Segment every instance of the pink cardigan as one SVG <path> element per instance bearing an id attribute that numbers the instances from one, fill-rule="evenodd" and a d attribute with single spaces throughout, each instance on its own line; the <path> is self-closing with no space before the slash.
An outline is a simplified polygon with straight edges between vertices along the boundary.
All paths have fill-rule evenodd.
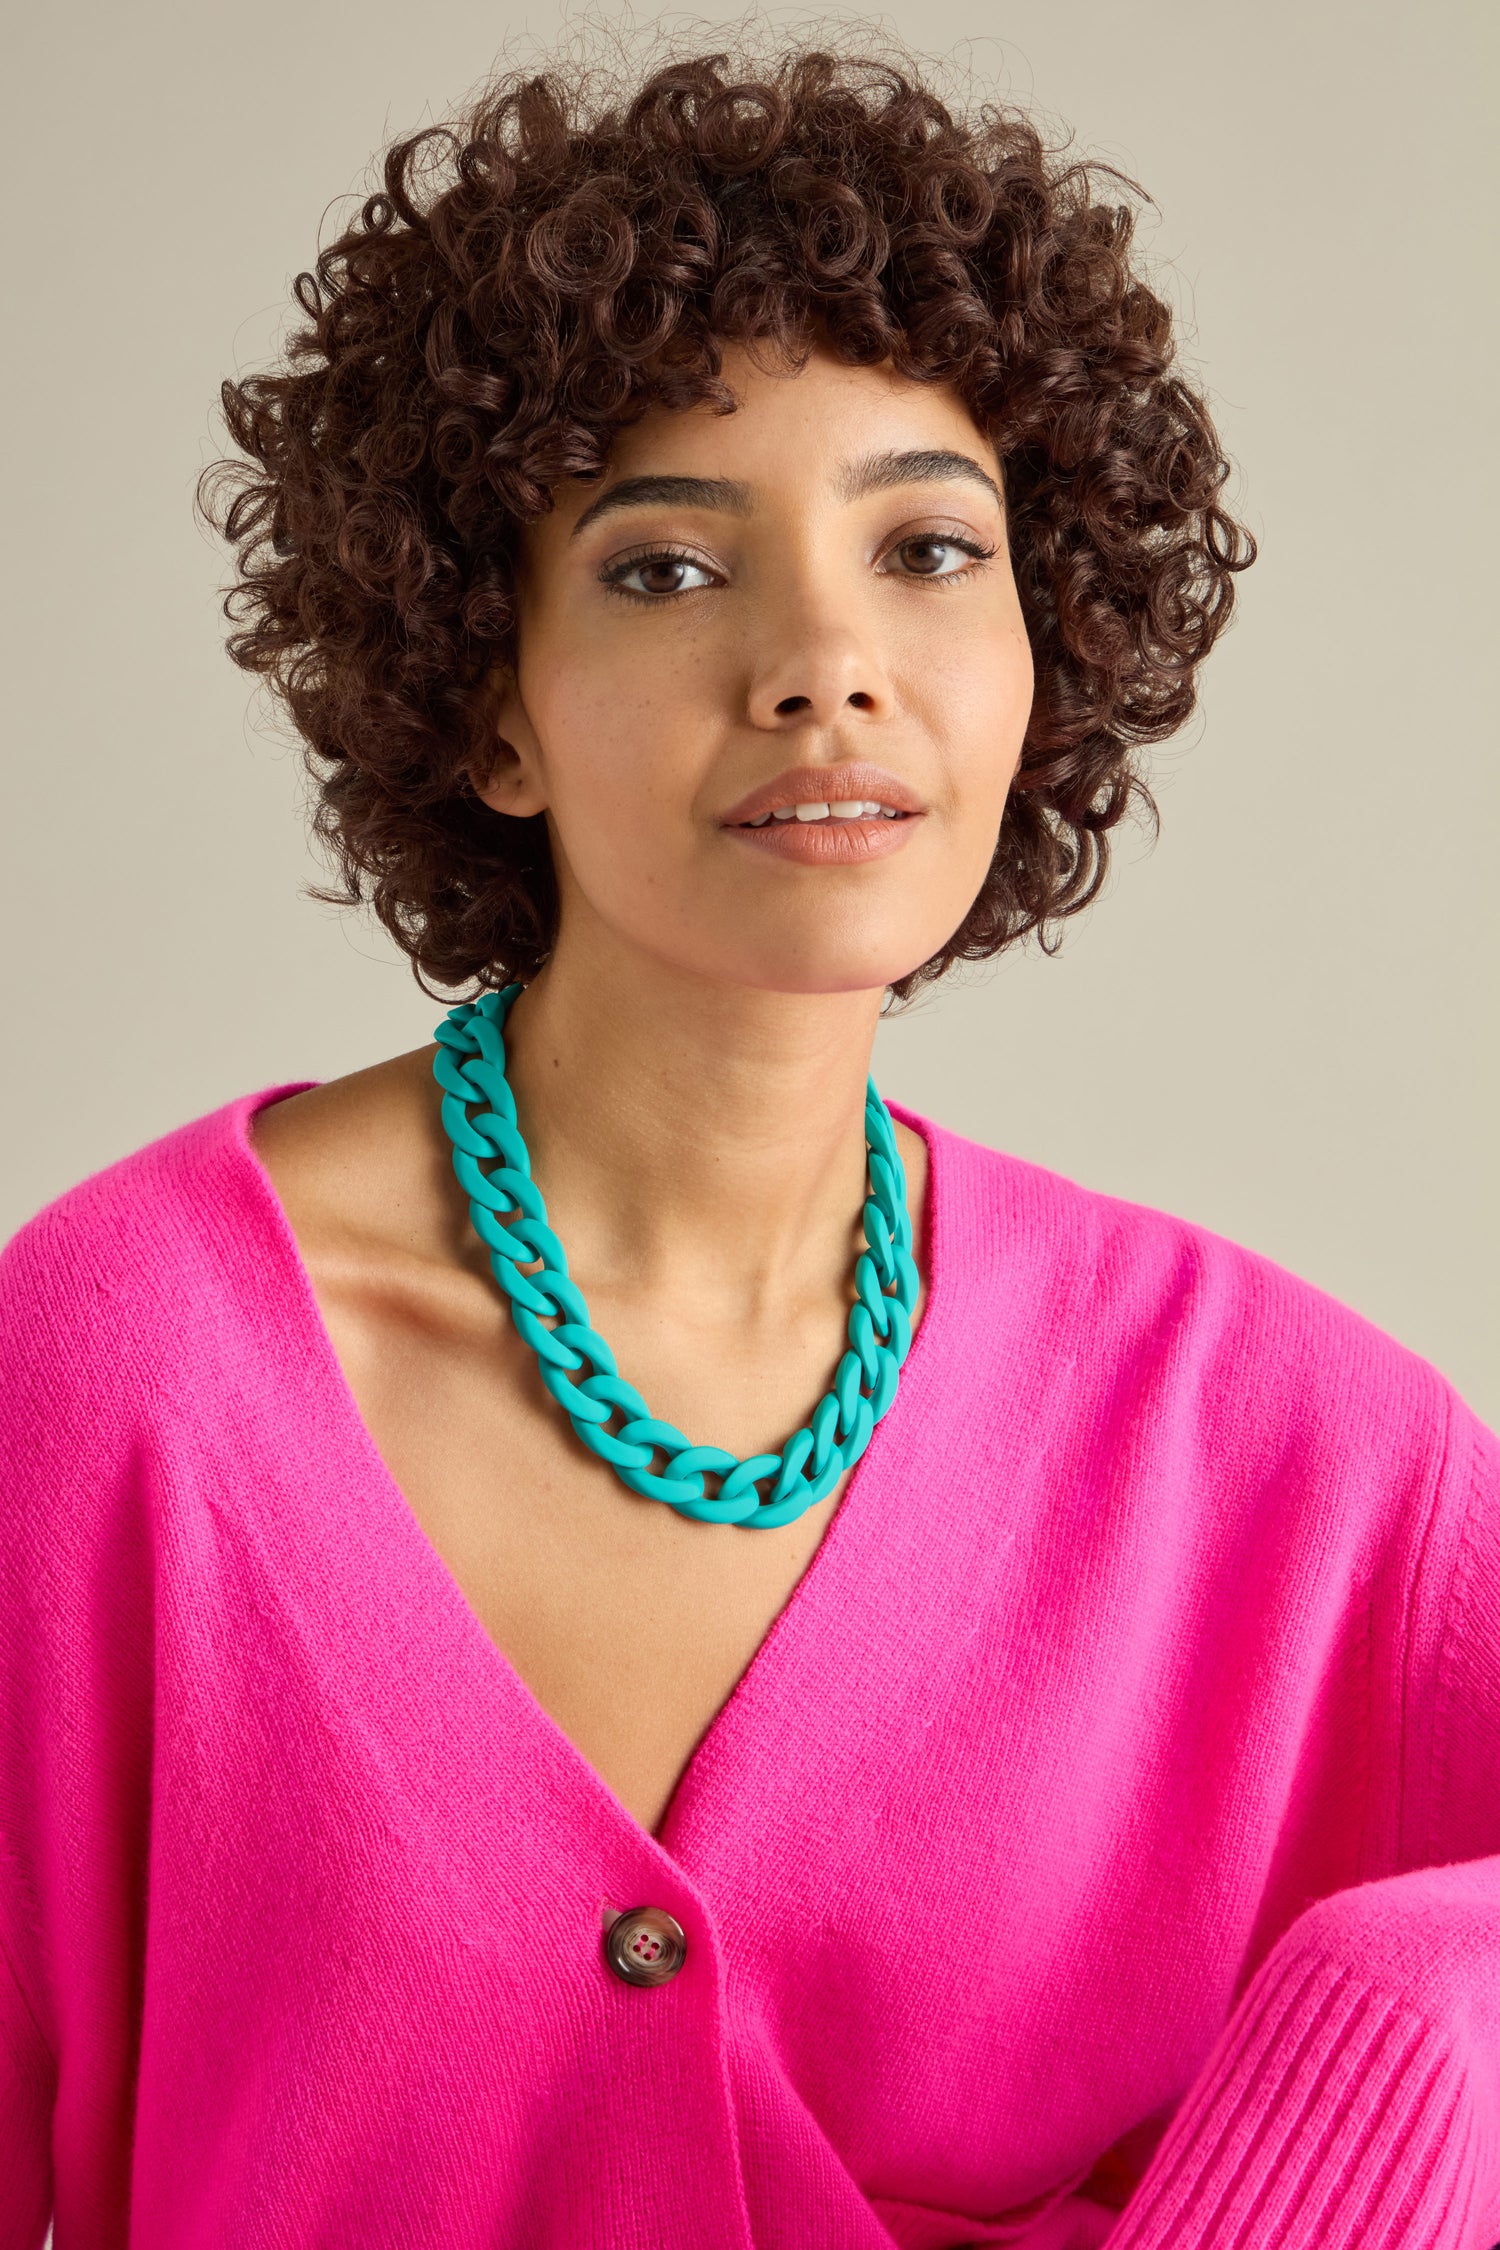
<path id="1" fill-rule="evenodd" d="M 1217 1235 L 906 1118 L 931 1147 L 931 1301 L 898 1392 L 813 1563 L 689 1765 L 658 1843 L 625 1811 L 492 1645 L 383 1466 L 357 1413 L 245 1122 L 275 1088 L 197 1121 L 73 1190 L 24 1229 L 0 1261 L 5 1373 L 0 1406 L 0 2247 L 36 2250 L 52 2207 L 67 2250 L 937 2250 L 972 2244 L 1115 2250 L 1486 2250 L 1500 2232 L 1500 1445 L 1431 1366 L 1316 1289 Z M 681 1973 L 652 1989 L 621 1983 L 602 1958 L 604 1919 L 640 1904 L 667 1909 L 688 1934 Z"/>

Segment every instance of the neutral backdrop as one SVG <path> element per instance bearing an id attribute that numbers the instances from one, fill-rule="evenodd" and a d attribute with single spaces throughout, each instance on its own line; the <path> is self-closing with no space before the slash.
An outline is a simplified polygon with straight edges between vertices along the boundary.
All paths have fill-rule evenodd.
<path id="1" fill-rule="evenodd" d="M 1002 96 L 1030 103 L 1141 180 L 1156 199 L 1145 240 L 1239 469 L 1234 497 L 1263 544 L 1232 631 L 1210 661 L 1201 719 L 1155 759 L 1162 836 L 1127 836 L 1108 890 L 1051 959 L 1030 948 L 935 994 L 881 1031 L 875 1065 L 884 1090 L 973 1136 L 1250 1244 L 1354 1307 L 1439 1366 L 1490 1422 L 1500 1421 L 1497 1331 L 1495 738 L 1494 11 L 1454 0 L 1257 0 L 903 0 L 886 25 Z M 217 600 L 226 560 L 190 512 L 196 473 L 217 450 L 217 384 L 273 353 L 292 280 L 385 140 L 443 112 L 488 72 L 498 52 L 546 45 L 559 19 L 548 5 L 384 0 L 54 2 L 25 12 L 6 131 L 5 588 L 4 1050 L 0 1234 L 87 1172 L 252 1086 L 336 1074 L 426 1040 L 437 1014 L 376 928 L 307 901 L 298 760 L 222 653 Z"/>

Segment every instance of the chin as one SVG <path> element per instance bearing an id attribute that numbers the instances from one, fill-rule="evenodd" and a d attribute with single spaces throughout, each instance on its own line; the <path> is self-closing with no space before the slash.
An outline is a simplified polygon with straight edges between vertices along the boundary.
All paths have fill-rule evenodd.
<path id="1" fill-rule="evenodd" d="M 923 918 L 924 927 L 913 929 L 911 913 L 839 913 L 831 900 L 820 912 L 800 915 L 759 910 L 753 915 L 713 900 L 708 911 L 675 915 L 666 927 L 647 928 L 637 917 L 620 917 L 613 923 L 632 951 L 673 971 L 723 987 L 811 997 L 879 992 L 912 973 L 939 952 L 963 916 L 961 912 Z"/>
<path id="2" fill-rule="evenodd" d="M 820 958 L 805 951 L 791 956 L 736 963 L 727 980 L 759 989 L 812 997 L 883 990 L 918 967 L 938 948 L 937 944 L 912 958 L 906 951 L 896 956 L 887 948 L 871 948 L 867 951 L 833 954 Z"/>

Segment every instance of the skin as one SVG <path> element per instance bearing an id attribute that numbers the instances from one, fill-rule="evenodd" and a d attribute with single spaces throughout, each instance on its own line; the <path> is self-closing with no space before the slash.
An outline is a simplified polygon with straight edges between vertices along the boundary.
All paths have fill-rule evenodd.
<path id="1" fill-rule="evenodd" d="M 596 1326 L 657 1415 L 739 1454 L 777 1450 L 822 1395 L 842 1351 L 864 1185 L 863 1092 L 885 987 L 936 952 L 971 906 L 989 864 L 1031 706 L 1032 664 L 1006 548 L 999 460 L 954 393 L 817 354 L 801 372 L 758 366 L 738 350 L 725 358 L 735 413 L 653 411 L 619 438 L 603 480 L 562 487 L 523 547 L 517 669 L 494 677 L 495 762 L 474 781 L 498 817 L 546 814 L 562 905 L 555 953 L 511 1011 L 509 1069 L 535 1173 Z M 271 1106 L 256 1120 L 255 1147 L 286 1210 L 353 1399 L 403 1497 L 501 1655 L 640 1826 L 659 1834 L 690 1758 L 811 1561 L 845 1489 L 774 1531 L 699 1525 L 630 1492 L 578 1442 L 512 1328 L 452 1172 L 427 1047 Z M 873 762 L 918 806 L 894 838 L 872 823 L 819 865 L 788 858 L 724 816 L 788 768 L 833 768 L 851 759 Z M 909 1193 L 925 1305 L 925 1142 L 898 1125 Z"/>

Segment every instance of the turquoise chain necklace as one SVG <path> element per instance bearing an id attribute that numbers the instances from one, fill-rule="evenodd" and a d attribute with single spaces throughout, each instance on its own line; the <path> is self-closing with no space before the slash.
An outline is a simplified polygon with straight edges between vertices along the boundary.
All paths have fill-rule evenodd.
<path id="1" fill-rule="evenodd" d="M 856 1263 L 846 1349 L 828 1394 L 779 1452 L 740 1458 L 720 1447 L 692 1444 L 674 1425 L 652 1416 L 639 1392 L 619 1375 L 610 1347 L 595 1331 L 536 1187 L 506 1074 L 503 1025 L 520 983 L 453 1008 L 438 1026 L 434 1074 L 443 1092 L 442 1119 L 452 1145 L 455 1171 L 517 1331 L 537 1356 L 542 1380 L 568 1414 L 580 1439 L 637 1494 L 659 1499 L 691 1519 L 769 1528 L 791 1522 L 827 1495 L 861 1456 L 895 1397 L 917 1296 L 904 1170 L 885 1105 L 871 1080 L 865 1104 L 868 1191 L 862 1214 L 866 1246 Z"/>

